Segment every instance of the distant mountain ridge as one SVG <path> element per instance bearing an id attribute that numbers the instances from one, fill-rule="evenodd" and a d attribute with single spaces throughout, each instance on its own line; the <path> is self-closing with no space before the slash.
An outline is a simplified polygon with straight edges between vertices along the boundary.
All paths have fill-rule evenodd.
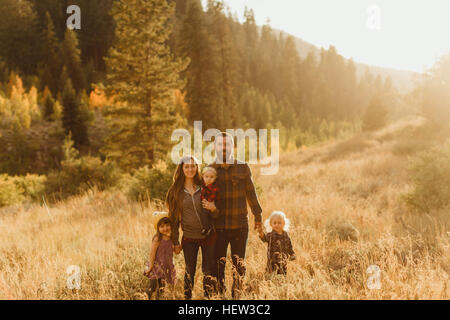
<path id="1" fill-rule="evenodd" d="M 399 92 L 404 93 L 408 92 L 414 89 L 416 81 L 420 79 L 421 74 L 412 71 L 389 68 L 377 66 L 369 65 L 355 61 L 354 61 L 358 77 L 363 75 L 367 68 L 371 74 L 375 76 L 380 75 L 382 79 L 390 76 L 393 84 Z M 277 29 L 273 29 L 274 32 L 280 33 L 284 36 L 293 36 L 296 42 L 297 49 L 301 57 L 305 58 L 312 50 L 318 57 L 320 53 L 320 48 L 302 39 L 292 35 L 288 33 Z M 346 60 L 350 59 L 344 57 Z"/>

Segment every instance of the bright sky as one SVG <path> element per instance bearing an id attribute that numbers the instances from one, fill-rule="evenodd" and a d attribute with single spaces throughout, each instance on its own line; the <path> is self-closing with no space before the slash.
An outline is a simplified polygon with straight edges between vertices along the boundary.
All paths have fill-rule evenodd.
<path id="1" fill-rule="evenodd" d="M 380 66 L 421 72 L 425 69 L 431 67 L 438 57 L 450 51 L 450 0 L 445 0 L 224 0 L 242 21 L 245 6 L 254 10 L 258 25 L 263 25 L 268 17 L 272 27 L 285 31 L 317 46 L 327 48 L 330 44 L 335 46 L 340 54 L 348 58 L 353 57 L 354 61 Z"/>

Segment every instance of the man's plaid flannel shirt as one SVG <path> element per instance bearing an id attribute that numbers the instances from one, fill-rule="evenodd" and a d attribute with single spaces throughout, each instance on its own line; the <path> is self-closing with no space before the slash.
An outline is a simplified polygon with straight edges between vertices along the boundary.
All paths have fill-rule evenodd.
<path id="1" fill-rule="evenodd" d="M 248 220 L 247 201 L 255 218 L 255 222 L 261 222 L 262 218 L 262 209 L 259 203 L 252 177 L 251 170 L 248 164 L 240 161 L 234 160 L 234 164 L 219 164 L 216 162 L 210 165 L 216 169 L 218 177 L 216 182 L 220 190 L 220 195 L 219 200 L 216 204 L 220 212 L 219 216 L 215 221 L 216 229 L 236 229 L 248 227 Z"/>

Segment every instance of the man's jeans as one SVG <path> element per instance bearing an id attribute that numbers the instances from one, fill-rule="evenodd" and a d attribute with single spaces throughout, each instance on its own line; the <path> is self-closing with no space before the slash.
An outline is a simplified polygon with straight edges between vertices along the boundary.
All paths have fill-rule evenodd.
<path id="1" fill-rule="evenodd" d="M 233 267 L 233 278 L 232 297 L 237 298 L 241 289 L 242 291 L 242 280 L 246 272 L 244 261 L 247 243 L 249 229 L 246 226 L 245 228 L 230 230 L 225 230 L 221 229 L 217 230 L 216 250 L 216 254 L 218 269 L 218 290 L 220 294 L 224 294 L 226 292 L 225 283 L 225 268 L 228 245 L 231 245 L 231 252 Z"/>
<path id="2" fill-rule="evenodd" d="M 184 291 L 185 299 L 192 299 L 192 294 L 193 284 L 195 277 L 199 248 L 201 248 L 202 254 L 203 285 L 205 297 L 210 297 L 216 289 L 216 279 L 215 256 L 215 245 L 201 245 L 198 243 L 185 241 L 182 244 L 185 262 Z"/>

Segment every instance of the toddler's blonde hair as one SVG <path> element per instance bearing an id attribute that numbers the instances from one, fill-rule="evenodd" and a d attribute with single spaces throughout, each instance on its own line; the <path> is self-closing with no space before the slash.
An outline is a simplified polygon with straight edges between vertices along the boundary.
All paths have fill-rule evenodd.
<path id="1" fill-rule="evenodd" d="M 217 171 L 214 167 L 210 166 L 207 166 L 203 168 L 202 173 L 203 174 L 204 174 L 209 171 L 215 172 L 214 173 L 217 177 Z"/>
<path id="2" fill-rule="evenodd" d="M 283 230 L 287 232 L 288 231 L 289 231 L 290 224 L 290 220 L 286 217 L 285 213 L 281 211 L 273 211 L 269 217 L 269 218 L 265 220 L 264 225 L 265 228 L 267 232 L 271 232 L 272 230 L 272 228 L 270 224 L 271 220 L 276 217 L 279 217 L 283 219 L 285 223 Z"/>

